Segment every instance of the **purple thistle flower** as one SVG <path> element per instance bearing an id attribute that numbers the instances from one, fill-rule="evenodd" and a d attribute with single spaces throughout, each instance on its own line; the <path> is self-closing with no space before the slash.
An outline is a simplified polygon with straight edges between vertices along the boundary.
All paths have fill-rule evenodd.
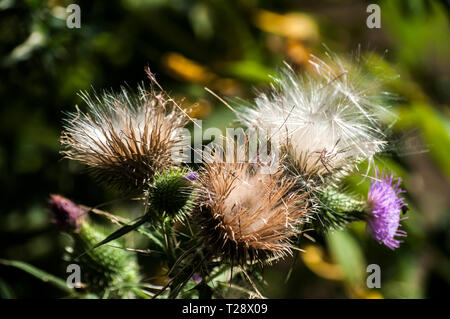
<path id="1" fill-rule="evenodd" d="M 52 214 L 52 222 L 60 229 L 69 232 L 79 232 L 82 224 L 85 218 L 85 211 L 79 206 L 70 200 L 60 195 L 52 194 L 49 201 Z"/>
<path id="2" fill-rule="evenodd" d="M 194 273 L 193 277 L 192 275 L 192 280 L 197 283 L 200 283 L 202 280 L 202 278 L 199 273 Z"/>
<path id="3" fill-rule="evenodd" d="M 192 181 L 197 180 L 197 179 L 199 175 L 197 172 L 190 172 L 186 174 L 185 177 L 187 180 Z"/>
<path id="4" fill-rule="evenodd" d="M 398 247 L 402 241 L 395 238 L 396 236 L 401 237 L 406 237 L 407 233 L 403 230 L 399 230 L 400 222 L 407 218 L 400 218 L 402 207 L 407 206 L 403 198 L 398 195 L 406 191 L 400 189 L 401 178 L 394 178 L 393 174 L 389 175 L 379 172 L 376 167 L 376 180 L 371 183 L 367 201 L 370 209 L 370 214 L 368 218 L 368 225 L 375 239 L 381 244 L 385 245 L 393 250 Z"/>

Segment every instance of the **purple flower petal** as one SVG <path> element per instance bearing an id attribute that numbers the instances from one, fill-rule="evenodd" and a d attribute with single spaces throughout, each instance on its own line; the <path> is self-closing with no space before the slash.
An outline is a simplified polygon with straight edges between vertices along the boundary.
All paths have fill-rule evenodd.
<path id="1" fill-rule="evenodd" d="M 202 278 L 199 273 L 194 273 L 193 277 L 192 275 L 192 280 L 197 283 L 200 283 L 202 280 Z"/>
<path id="2" fill-rule="evenodd" d="M 400 218 L 402 207 L 407 206 L 404 202 L 404 198 L 398 196 L 406 191 L 400 189 L 401 178 L 394 178 L 394 174 L 388 175 L 380 172 L 376 168 L 376 180 L 371 183 L 370 189 L 368 195 L 368 202 L 370 206 L 370 214 L 368 218 L 368 225 L 374 237 L 379 243 L 383 244 L 392 249 L 398 248 L 402 241 L 394 237 L 407 237 L 407 232 L 398 229 L 401 225 L 399 222 L 407 218 Z"/>
<path id="3" fill-rule="evenodd" d="M 186 174 L 185 177 L 187 180 L 192 181 L 197 180 L 199 175 L 197 172 L 190 172 Z"/>

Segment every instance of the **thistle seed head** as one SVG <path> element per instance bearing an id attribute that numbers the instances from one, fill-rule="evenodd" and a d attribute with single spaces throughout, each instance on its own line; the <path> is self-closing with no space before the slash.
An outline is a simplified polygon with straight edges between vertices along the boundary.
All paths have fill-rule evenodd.
<path id="1" fill-rule="evenodd" d="M 315 70 L 315 74 L 307 76 L 298 75 L 287 65 L 280 73 L 269 93 L 262 93 L 255 99 L 253 107 L 241 108 L 238 112 L 238 119 L 248 127 L 261 128 L 271 132 L 272 143 L 279 145 L 280 151 L 294 168 L 303 176 L 328 176 L 343 170 L 347 166 L 363 160 L 372 160 L 373 155 L 382 149 L 384 144 L 383 133 L 380 128 L 380 116 L 386 109 L 378 103 L 379 93 L 373 89 L 373 85 L 369 87 L 368 82 L 360 80 L 361 76 L 353 66 L 347 66 L 337 58 L 328 64 L 313 56 L 311 62 Z"/>
<path id="2" fill-rule="evenodd" d="M 261 174 L 261 167 L 254 164 L 244 163 L 213 163 L 206 163 L 197 180 L 199 189 L 193 217 L 199 222 L 201 230 L 201 236 L 207 249 L 214 255 L 234 264 L 242 264 L 255 261 L 263 261 L 273 257 L 278 258 L 292 253 L 293 246 L 290 241 L 294 235 L 299 234 L 299 226 L 308 213 L 308 203 L 305 199 L 305 195 L 290 191 L 294 182 L 283 176 L 281 171 L 274 174 Z"/>
<path id="3" fill-rule="evenodd" d="M 184 114 L 176 106 L 175 101 L 166 98 L 162 93 L 157 93 L 152 87 L 149 91 L 140 86 L 138 97 L 133 97 L 124 87 L 119 94 L 105 93 L 101 96 L 96 95 L 92 97 L 85 93 L 80 94 L 88 108 L 87 113 L 69 113 L 65 121 L 65 129 L 62 134 L 61 143 L 67 148 L 62 152 L 66 157 L 86 164 L 101 181 L 127 189 L 143 187 L 156 173 L 172 166 L 171 153 L 173 145 L 178 142 L 179 134 L 178 130 L 184 126 L 187 120 Z"/>

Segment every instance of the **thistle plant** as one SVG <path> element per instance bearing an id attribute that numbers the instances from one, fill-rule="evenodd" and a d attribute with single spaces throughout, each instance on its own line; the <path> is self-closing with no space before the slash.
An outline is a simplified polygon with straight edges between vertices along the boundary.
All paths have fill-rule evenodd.
<path id="1" fill-rule="evenodd" d="M 125 189 L 131 190 L 144 188 L 145 184 L 150 182 L 155 174 L 171 167 L 172 163 L 171 151 L 173 146 L 178 142 L 178 129 L 184 126 L 187 117 L 175 106 L 173 101 L 153 89 L 149 91 L 140 86 L 138 96 L 133 96 L 124 87 L 119 94 L 105 93 L 101 96 L 92 97 L 87 93 L 80 94 L 88 108 L 87 113 L 78 112 L 68 114 L 65 120 L 65 128 L 61 137 L 61 143 L 67 148 L 62 152 L 67 158 L 81 162 L 87 165 L 100 181 L 110 184 L 115 184 Z"/>
<path id="2" fill-rule="evenodd" d="M 381 150 L 385 142 L 379 117 L 387 110 L 377 102 L 379 92 L 373 92 L 373 86 L 361 86 L 367 82 L 358 82 L 353 78 L 361 76 L 356 68 L 346 68 L 344 63 L 337 58 L 330 65 L 313 56 L 311 61 L 315 71 L 311 76 L 298 76 L 287 64 L 281 71 L 279 76 L 274 79 L 274 84 L 269 93 L 262 93 L 255 99 L 253 107 L 241 107 L 237 113 L 239 120 L 248 127 L 263 128 L 270 132 L 272 141 L 286 157 L 286 167 L 301 177 L 319 177 L 322 182 L 324 177 L 331 176 L 335 178 L 339 175 L 351 170 L 353 165 L 365 160 L 371 161 L 374 155 Z"/>
<path id="3" fill-rule="evenodd" d="M 188 172 L 186 169 L 172 168 L 170 169 L 156 174 L 153 181 L 145 191 L 148 206 L 152 208 L 152 212 L 156 215 L 157 218 L 181 218 L 191 210 L 193 193 L 192 181 L 196 179 L 196 172 Z"/>
<path id="4" fill-rule="evenodd" d="M 70 200 L 59 195 L 51 195 L 50 206 L 52 213 L 53 221 L 58 228 L 70 234 L 73 239 L 73 244 L 71 248 L 72 254 L 71 261 L 78 263 L 83 270 L 83 274 L 82 283 L 89 292 L 103 295 L 107 293 L 109 297 L 118 298 L 132 298 L 136 297 L 136 288 L 140 278 L 139 269 L 135 255 L 129 252 L 125 251 L 122 243 L 117 241 L 111 242 L 111 246 L 104 246 L 91 251 L 79 258 L 75 258 L 104 238 L 105 235 L 98 226 L 89 221 L 87 214 L 87 209 L 76 204 Z"/>
<path id="5" fill-rule="evenodd" d="M 85 215 L 96 210 L 85 209 L 58 195 L 52 196 L 51 204 L 56 225 L 76 238 L 78 258 L 87 269 L 95 269 L 97 273 L 87 279 L 92 291 L 98 294 L 117 288 L 114 297 L 189 298 L 218 298 L 230 295 L 230 290 L 243 291 L 250 297 L 263 297 L 254 281 L 260 281 L 259 268 L 297 252 L 305 230 L 338 231 L 354 221 L 366 221 L 374 239 L 392 249 L 400 247 L 398 238 L 407 234 L 398 228 L 405 205 L 399 180 L 376 169 L 369 193 L 365 196 L 344 191 L 343 178 L 358 173 L 358 164 L 365 162 L 373 166 L 373 159 L 387 143 L 382 114 L 388 110 L 379 103 L 379 89 L 365 81 L 355 81 L 361 75 L 356 68 L 336 58 L 328 64 L 314 56 L 311 61 L 316 73 L 310 75 L 299 75 L 286 65 L 268 93 L 260 93 L 250 106 L 240 106 L 236 112 L 238 120 L 246 127 L 261 128 L 270 133 L 269 142 L 281 155 L 264 164 L 251 158 L 240 161 L 223 161 L 219 153 L 199 152 L 212 155 L 196 169 L 172 161 L 172 149 L 180 140 L 179 132 L 190 118 L 161 87 L 150 72 L 151 88 L 140 87 L 136 96 L 124 89 L 118 94 L 106 93 L 101 96 L 82 94 L 88 111 L 68 114 L 61 140 L 65 148 L 64 157 L 84 163 L 99 180 L 137 194 L 136 199 L 142 210 L 141 216 L 131 222 L 108 213 L 102 213 L 121 227 L 108 235 L 102 235 Z M 116 249 L 111 246 L 125 247 L 119 240 L 133 230 L 149 239 L 148 249 L 158 255 L 163 264 L 162 277 L 150 283 L 143 281 L 135 254 L 143 250 L 134 248 Z M 225 140 L 236 149 L 243 146 L 232 141 Z M 118 282 L 129 284 L 119 288 Z"/>
<path id="6" fill-rule="evenodd" d="M 198 221 L 200 228 L 199 236 L 204 240 L 205 249 L 222 260 L 232 263 L 244 265 L 255 260 L 263 262 L 268 259 L 279 258 L 291 253 L 295 248 L 290 241 L 294 236 L 299 234 L 299 226 L 308 214 L 308 203 L 304 200 L 305 194 L 289 191 L 295 182 L 286 177 L 282 177 L 282 171 L 272 174 L 262 174 L 259 167 L 253 167 L 248 163 L 206 163 L 204 168 L 199 177 L 199 193 L 194 218 Z"/>
<path id="7" fill-rule="evenodd" d="M 365 211 L 366 205 L 364 201 L 351 194 L 342 191 L 338 188 L 334 186 L 329 186 L 327 187 L 322 187 L 317 193 L 316 199 L 318 202 L 320 208 L 312 218 L 312 223 L 315 229 L 319 229 L 328 231 L 331 230 L 341 229 L 351 222 L 364 220 L 366 212 Z"/>
<path id="8" fill-rule="evenodd" d="M 360 201 L 341 191 L 343 178 L 357 172 L 359 163 L 365 162 L 373 167 L 373 157 L 383 149 L 387 143 L 382 118 L 390 112 L 383 104 L 379 84 L 367 81 L 358 65 L 343 60 L 336 56 L 329 56 L 329 64 L 313 55 L 310 61 L 313 67 L 312 75 L 297 75 L 289 65 L 284 65 L 269 92 L 259 94 L 254 101 L 253 106 L 243 106 L 237 109 L 237 117 L 246 127 L 263 128 L 270 133 L 270 142 L 278 147 L 286 174 L 294 176 L 298 186 L 311 191 L 311 201 L 315 202 L 311 222 L 314 227 L 323 231 L 341 228 L 351 222 L 365 219 Z"/>
<path id="9" fill-rule="evenodd" d="M 399 218 L 407 205 L 399 194 L 406 192 L 400 188 L 401 179 L 378 171 L 376 169 L 376 179 L 372 182 L 368 196 L 367 203 L 369 212 L 368 217 L 368 225 L 374 237 L 378 242 L 383 244 L 392 249 L 398 248 L 401 241 L 394 237 L 406 237 L 407 233 L 403 230 L 399 230 L 400 222 L 408 217 Z"/>

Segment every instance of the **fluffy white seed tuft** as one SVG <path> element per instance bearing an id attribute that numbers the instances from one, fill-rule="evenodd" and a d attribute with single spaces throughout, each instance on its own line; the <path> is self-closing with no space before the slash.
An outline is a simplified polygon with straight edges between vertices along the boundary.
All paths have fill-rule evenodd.
<path id="1" fill-rule="evenodd" d="M 297 164 L 297 170 L 307 175 L 318 174 L 324 174 L 336 172 L 349 165 L 364 160 L 372 160 L 374 154 L 380 151 L 385 143 L 383 133 L 380 127 L 380 116 L 386 111 L 384 107 L 378 103 L 379 95 L 375 87 L 362 79 L 360 73 L 351 66 L 346 67 L 342 61 L 335 59 L 331 65 L 315 57 L 310 60 L 315 72 L 311 75 L 298 75 L 287 65 L 276 79 L 269 93 L 260 93 L 254 102 L 253 107 L 240 108 L 238 115 L 239 120 L 248 127 L 261 128 L 270 132 L 271 143 L 276 143 L 281 152 Z"/>

